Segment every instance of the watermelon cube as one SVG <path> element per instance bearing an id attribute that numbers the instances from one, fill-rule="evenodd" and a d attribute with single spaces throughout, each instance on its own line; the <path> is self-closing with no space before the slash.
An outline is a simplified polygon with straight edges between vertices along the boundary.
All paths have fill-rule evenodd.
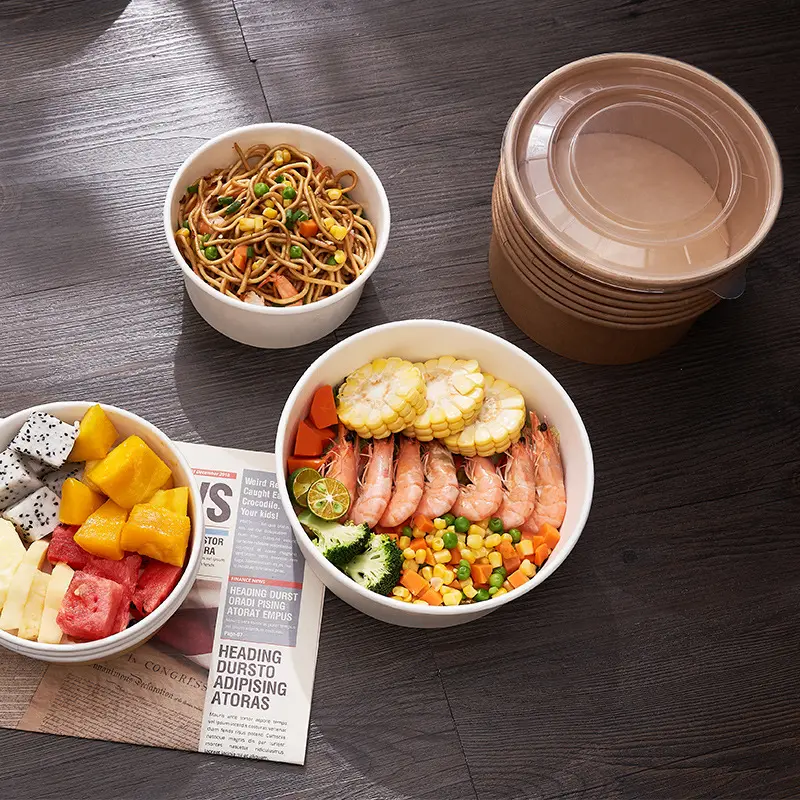
<path id="1" fill-rule="evenodd" d="M 123 599 L 124 589 L 117 583 L 102 577 L 79 571 L 74 575 L 57 616 L 57 624 L 65 634 L 79 640 L 95 640 L 103 638 L 111 634 Z"/>
<path id="2" fill-rule="evenodd" d="M 132 596 L 138 580 L 142 558 L 137 554 L 129 553 L 120 560 L 114 560 L 90 555 L 87 563 L 83 569 L 86 573 L 99 576 L 114 581 L 127 590 L 128 595 Z"/>
<path id="3" fill-rule="evenodd" d="M 140 614 L 144 615 L 150 613 L 162 603 L 175 587 L 182 573 L 182 568 L 151 559 L 141 574 L 133 596 L 133 602 Z"/>
<path id="4" fill-rule="evenodd" d="M 123 585 L 123 594 L 117 614 L 112 624 L 110 633 L 112 634 L 120 632 L 126 629 L 131 619 L 131 603 L 132 591 Z"/>
<path id="5" fill-rule="evenodd" d="M 74 542 L 74 535 L 79 530 L 79 526 L 59 524 L 53 531 L 50 544 L 47 553 L 48 560 L 53 564 L 60 562 L 66 563 L 75 570 L 82 570 L 92 557 L 89 553 Z"/>

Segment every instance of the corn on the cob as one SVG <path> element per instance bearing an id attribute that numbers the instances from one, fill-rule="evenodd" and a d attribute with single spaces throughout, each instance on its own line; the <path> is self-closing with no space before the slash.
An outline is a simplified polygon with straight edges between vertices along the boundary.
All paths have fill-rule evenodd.
<path id="1" fill-rule="evenodd" d="M 467 456 L 489 456 L 505 451 L 514 442 L 518 440 L 525 422 L 525 402 L 521 393 L 506 382 L 495 378 L 491 375 L 484 374 L 485 381 L 483 403 L 475 420 L 459 433 L 447 437 L 443 442 L 452 452 Z"/>
<path id="2" fill-rule="evenodd" d="M 459 360 L 451 355 L 416 364 L 422 373 L 426 388 L 426 409 L 405 432 L 408 436 L 414 436 L 423 442 L 436 438 L 442 439 L 455 434 L 462 430 L 476 418 L 484 397 L 484 377 L 476 360 Z"/>
<path id="3" fill-rule="evenodd" d="M 383 438 L 406 428 L 425 409 L 425 386 L 420 370 L 410 362 L 396 357 L 387 359 L 379 358 L 361 367 L 347 377 L 338 394 L 338 415 L 342 423 L 363 438 Z"/>

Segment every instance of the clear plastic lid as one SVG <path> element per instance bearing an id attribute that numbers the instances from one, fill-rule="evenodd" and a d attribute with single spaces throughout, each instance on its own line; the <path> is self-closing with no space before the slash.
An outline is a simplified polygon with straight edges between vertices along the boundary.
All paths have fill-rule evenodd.
<path id="1" fill-rule="evenodd" d="M 578 61 L 551 74 L 529 93 L 509 120 L 503 150 L 512 201 L 531 234 L 566 264 L 596 279 L 636 287 L 666 288 L 706 281 L 729 271 L 763 238 L 777 213 L 781 192 L 780 166 L 774 144 L 759 117 L 737 94 L 711 76 L 674 60 L 634 54 L 611 54 Z"/>

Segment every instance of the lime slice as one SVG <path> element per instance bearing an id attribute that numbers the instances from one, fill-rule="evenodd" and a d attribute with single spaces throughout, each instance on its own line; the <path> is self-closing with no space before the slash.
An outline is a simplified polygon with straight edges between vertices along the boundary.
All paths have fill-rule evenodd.
<path id="1" fill-rule="evenodd" d="M 289 477 L 289 486 L 295 502 L 304 507 L 307 507 L 307 497 L 310 487 L 322 478 L 320 474 L 314 469 L 307 467 L 296 469 Z"/>
<path id="2" fill-rule="evenodd" d="M 346 513 L 350 506 L 351 499 L 347 488 L 339 481 L 332 478 L 323 478 L 316 481 L 309 489 L 307 495 L 307 506 L 317 516 L 325 520 L 336 520 Z"/>

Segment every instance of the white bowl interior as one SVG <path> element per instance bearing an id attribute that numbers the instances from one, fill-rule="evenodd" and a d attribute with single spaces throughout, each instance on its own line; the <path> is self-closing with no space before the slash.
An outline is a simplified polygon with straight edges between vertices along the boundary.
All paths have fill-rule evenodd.
<path id="1" fill-rule="evenodd" d="M 594 480 L 592 453 L 585 427 L 573 403 L 560 385 L 544 367 L 517 347 L 493 335 L 467 325 L 431 320 L 414 320 L 378 326 L 345 340 L 315 361 L 298 382 L 286 405 L 279 425 L 276 446 L 281 497 L 302 550 L 326 585 L 346 600 L 355 590 L 363 611 L 365 605 L 383 606 L 385 614 L 408 616 L 401 624 L 431 626 L 430 617 L 465 617 L 442 624 L 453 624 L 486 614 L 537 586 L 558 568 L 579 538 L 590 509 Z M 337 385 L 347 374 L 376 357 L 398 356 L 414 361 L 424 360 L 445 354 L 478 360 L 483 370 L 509 382 L 521 391 L 528 405 L 559 432 L 567 496 L 567 509 L 560 540 L 547 562 L 527 584 L 497 600 L 463 606 L 430 608 L 422 605 L 401 604 L 361 588 L 326 561 L 313 546 L 292 510 L 286 483 L 285 462 L 290 454 L 297 425 L 307 415 L 313 393 L 321 384 Z"/>
<path id="2" fill-rule="evenodd" d="M 155 611 L 124 631 L 94 642 L 51 645 L 22 639 L 0 629 L 0 644 L 20 653 L 44 660 L 78 662 L 110 657 L 140 643 L 157 631 L 183 602 L 194 581 L 200 562 L 203 544 L 203 522 L 202 501 L 188 464 L 168 438 L 154 426 L 130 412 L 102 403 L 103 408 L 119 432 L 121 439 L 133 434 L 140 436 L 172 470 L 176 486 L 190 487 L 189 514 L 192 524 L 188 551 L 189 557 L 181 579 L 173 591 Z M 93 402 L 59 402 L 32 407 L 0 420 L 0 451 L 6 448 L 32 411 L 37 410 L 45 411 L 68 423 L 78 421 Z"/>

